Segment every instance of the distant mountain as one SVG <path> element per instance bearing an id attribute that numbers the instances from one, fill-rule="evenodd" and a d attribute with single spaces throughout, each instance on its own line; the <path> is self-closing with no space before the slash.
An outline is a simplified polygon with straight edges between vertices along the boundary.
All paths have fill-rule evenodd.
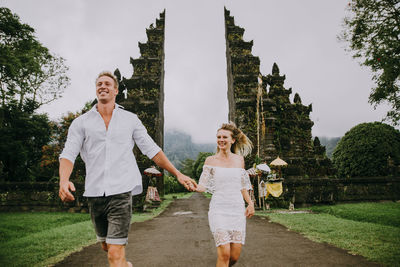
<path id="1" fill-rule="evenodd" d="M 185 133 L 178 130 L 167 130 L 164 135 L 164 151 L 170 161 L 179 169 L 182 167 L 182 163 L 185 159 L 189 158 L 195 160 L 199 152 L 215 152 L 216 148 L 216 144 L 212 143 L 205 143 L 203 144 L 193 143 L 192 139 L 190 135 Z M 335 148 L 341 137 L 319 137 L 321 144 L 326 147 L 326 152 L 328 157 L 332 159 L 332 154 Z"/>
<path id="2" fill-rule="evenodd" d="M 212 143 L 201 144 L 193 143 L 191 136 L 183 132 L 176 130 L 167 130 L 164 135 L 164 151 L 170 161 L 179 169 L 182 167 L 181 162 L 188 158 L 195 160 L 199 152 L 215 152 L 216 144 Z"/>
<path id="3" fill-rule="evenodd" d="M 332 155 L 334 150 L 336 147 L 338 143 L 341 138 L 342 137 L 318 137 L 320 141 L 321 145 L 325 146 L 326 148 L 326 153 L 328 157 L 332 159 Z"/>

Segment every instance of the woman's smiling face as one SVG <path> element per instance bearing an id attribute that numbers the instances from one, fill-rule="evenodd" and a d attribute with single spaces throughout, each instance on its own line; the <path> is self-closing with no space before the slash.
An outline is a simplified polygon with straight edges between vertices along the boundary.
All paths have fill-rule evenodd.
<path id="1" fill-rule="evenodd" d="M 232 137 L 232 132 L 228 130 L 220 129 L 217 133 L 217 145 L 220 150 L 230 150 L 231 146 L 233 145 L 235 141 Z"/>

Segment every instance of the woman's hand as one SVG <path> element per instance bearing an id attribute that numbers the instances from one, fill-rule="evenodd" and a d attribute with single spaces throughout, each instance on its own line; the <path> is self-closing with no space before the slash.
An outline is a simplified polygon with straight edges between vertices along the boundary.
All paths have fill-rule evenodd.
<path id="1" fill-rule="evenodd" d="M 199 184 L 198 183 L 196 190 L 196 191 L 201 193 L 206 191 L 206 188 L 203 186 Z"/>
<path id="2" fill-rule="evenodd" d="M 194 180 L 187 176 L 181 173 L 180 172 L 177 176 L 178 182 L 182 184 L 187 190 L 192 191 L 196 191 L 197 187 L 197 183 Z"/>
<path id="3" fill-rule="evenodd" d="M 248 218 L 251 218 L 254 214 L 255 213 L 254 204 L 252 201 L 247 207 L 245 212 L 245 216 Z"/>

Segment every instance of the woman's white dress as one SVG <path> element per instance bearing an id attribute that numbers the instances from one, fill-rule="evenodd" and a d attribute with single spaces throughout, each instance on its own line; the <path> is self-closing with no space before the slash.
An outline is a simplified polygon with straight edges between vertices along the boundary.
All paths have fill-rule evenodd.
<path id="1" fill-rule="evenodd" d="M 245 207 L 243 197 L 240 190 L 244 189 L 249 190 L 251 186 L 248 174 L 243 168 L 229 168 L 204 165 L 199 184 L 206 188 L 206 192 L 212 193 L 212 197 L 210 203 L 208 215 L 210 229 L 213 235 L 217 247 L 229 243 L 245 243 L 246 227 Z"/>

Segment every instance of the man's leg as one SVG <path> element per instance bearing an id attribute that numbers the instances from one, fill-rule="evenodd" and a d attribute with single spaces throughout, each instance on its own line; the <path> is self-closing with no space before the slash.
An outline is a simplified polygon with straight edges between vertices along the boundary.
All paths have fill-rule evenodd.
<path id="1" fill-rule="evenodd" d="M 130 192 L 126 193 L 120 194 L 111 197 L 107 207 L 107 215 L 108 225 L 107 236 L 106 240 L 108 251 L 108 260 L 111 267 L 124 267 L 131 266 L 129 262 L 126 261 L 125 252 L 125 246 L 127 242 L 130 223 L 132 212 L 132 198 Z"/>
<path id="2" fill-rule="evenodd" d="M 92 222 L 96 233 L 97 241 L 101 242 L 102 248 L 105 252 L 106 251 L 108 250 L 106 242 L 106 240 L 108 225 L 107 217 L 105 214 L 105 210 L 107 201 L 106 197 L 89 197 L 88 200 L 88 204 Z"/>
<path id="3" fill-rule="evenodd" d="M 132 265 L 131 263 L 126 261 L 125 254 L 125 245 L 120 245 L 108 244 L 108 259 L 110 266 L 111 267 L 131 267 Z"/>

